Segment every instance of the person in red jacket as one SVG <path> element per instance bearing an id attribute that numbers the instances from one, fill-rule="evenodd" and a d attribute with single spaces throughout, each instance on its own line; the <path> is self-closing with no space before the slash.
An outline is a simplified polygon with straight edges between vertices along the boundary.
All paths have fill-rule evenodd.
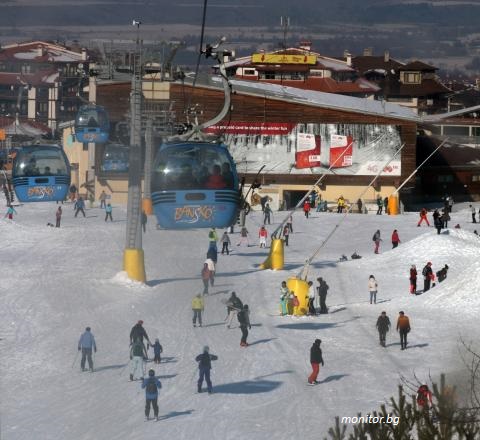
<path id="1" fill-rule="evenodd" d="M 395 229 L 392 234 L 391 240 L 392 242 L 392 248 L 396 248 L 400 242 L 399 236 L 397 230 Z"/>
<path id="2" fill-rule="evenodd" d="M 266 248 L 266 242 L 268 234 L 267 230 L 266 230 L 265 226 L 262 226 L 259 231 L 259 242 L 260 248 L 262 247 Z"/>
<path id="3" fill-rule="evenodd" d="M 308 199 L 304 201 L 303 207 L 304 213 L 306 218 L 308 218 L 311 207 L 309 200 Z"/>
<path id="4" fill-rule="evenodd" d="M 418 222 L 417 227 L 421 226 L 421 224 L 424 220 L 427 224 L 427 226 L 430 226 L 427 216 L 427 210 L 424 208 L 422 208 L 420 212 L 420 221 Z"/>
<path id="5" fill-rule="evenodd" d="M 428 411 L 429 409 L 432 405 L 432 392 L 429 390 L 428 385 L 424 384 L 419 387 L 417 391 L 416 399 L 419 411 Z"/>
<path id="6" fill-rule="evenodd" d="M 226 183 L 224 178 L 221 174 L 221 169 L 219 165 L 215 164 L 212 168 L 212 173 L 208 178 L 205 185 L 208 189 L 219 189 L 226 188 Z"/>
<path id="7" fill-rule="evenodd" d="M 410 293 L 412 294 L 416 294 L 417 278 L 417 273 L 416 266 L 414 265 L 412 265 L 410 269 Z"/>

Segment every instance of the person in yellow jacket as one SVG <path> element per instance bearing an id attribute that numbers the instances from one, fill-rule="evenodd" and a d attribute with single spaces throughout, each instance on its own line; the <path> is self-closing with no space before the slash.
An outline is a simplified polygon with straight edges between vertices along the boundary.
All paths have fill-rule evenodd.
<path id="1" fill-rule="evenodd" d="M 197 294 L 192 300 L 193 320 L 193 326 L 196 327 L 197 317 L 198 317 L 199 326 L 202 327 L 202 313 L 204 309 L 204 301 L 201 294 Z"/>
<path id="2" fill-rule="evenodd" d="M 337 200 L 337 213 L 342 213 L 344 208 L 345 208 L 345 200 L 342 194 Z"/>

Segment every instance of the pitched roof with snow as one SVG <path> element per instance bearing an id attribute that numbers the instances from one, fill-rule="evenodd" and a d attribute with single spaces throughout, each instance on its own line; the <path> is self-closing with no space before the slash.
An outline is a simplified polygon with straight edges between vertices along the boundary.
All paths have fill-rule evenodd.
<path id="1" fill-rule="evenodd" d="M 39 41 L 33 41 L 2 46 L 0 52 L 0 62 L 7 61 L 20 62 L 24 60 L 28 60 L 35 63 L 76 63 L 85 62 L 81 53 L 74 52 L 62 46 L 56 44 Z"/>
<path id="2" fill-rule="evenodd" d="M 433 72 L 439 69 L 435 67 L 418 60 L 414 61 L 404 65 L 399 68 L 400 71 L 416 71 Z"/>

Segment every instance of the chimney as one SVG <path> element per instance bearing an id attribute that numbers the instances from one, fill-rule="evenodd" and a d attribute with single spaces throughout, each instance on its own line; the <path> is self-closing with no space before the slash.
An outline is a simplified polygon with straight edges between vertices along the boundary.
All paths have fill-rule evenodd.
<path id="1" fill-rule="evenodd" d="M 384 62 L 387 63 L 390 61 L 390 54 L 388 50 L 385 50 L 384 53 Z"/>
<path id="2" fill-rule="evenodd" d="M 347 66 L 352 66 L 352 56 L 347 50 L 344 54 L 344 55 L 346 59 Z"/>
<path id="3" fill-rule="evenodd" d="M 82 48 L 81 51 L 81 58 L 84 62 L 85 61 L 89 58 L 87 56 L 87 52 L 86 48 Z"/>
<path id="4" fill-rule="evenodd" d="M 44 49 L 42 45 L 38 45 L 36 49 L 36 53 L 37 57 L 40 57 L 44 55 Z"/>
<path id="5" fill-rule="evenodd" d="M 369 47 L 364 49 L 363 54 L 365 56 L 372 56 L 373 54 L 373 48 L 371 47 Z"/>

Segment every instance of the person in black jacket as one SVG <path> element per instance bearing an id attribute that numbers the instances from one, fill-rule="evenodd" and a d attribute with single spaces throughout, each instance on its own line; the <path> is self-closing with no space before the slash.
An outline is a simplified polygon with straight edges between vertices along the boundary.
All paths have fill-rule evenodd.
<path id="1" fill-rule="evenodd" d="M 317 379 L 316 381 L 319 371 L 319 367 L 320 363 L 324 365 L 322 354 L 322 350 L 320 349 L 321 339 L 316 339 L 313 344 L 310 350 L 310 360 L 312 367 L 312 372 L 308 379 L 308 385 L 314 385 L 318 384 Z"/>
<path id="2" fill-rule="evenodd" d="M 384 348 L 386 345 L 386 334 L 389 330 L 391 326 L 391 323 L 388 316 L 387 316 L 385 311 L 383 311 L 377 320 L 376 327 L 379 333 L 379 337 L 380 343 Z"/>
<path id="3" fill-rule="evenodd" d="M 144 328 L 143 327 L 143 320 L 139 320 L 132 328 L 130 334 L 130 344 L 131 346 L 135 340 L 140 339 L 143 345 L 143 343 L 144 337 L 147 341 L 149 345 L 152 345 L 146 332 Z"/>
<path id="4" fill-rule="evenodd" d="M 326 281 L 321 277 L 320 276 L 317 280 L 319 284 L 318 288 L 317 286 L 317 291 L 319 296 L 320 304 L 320 314 L 328 314 L 328 308 L 326 304 L 326 299 L 328 292 L 329 287 Z"/>
<path id="5" fill-rule="evenodd" d="M 244 306 L 243 304 L 243 309 L 238 313 L 237 318 L 240 324 L 240 327 L 242 334 L 240 345 L 240 346 L 245 347 L 249 346 L 248 345 L 247 341 L 248 335 L 248 329 L 251 329 L 251 326 L 249 318 L 249 308 L 247 304 L 245 304 Z"/>
<path id="6" fill-rule="evenodd" d="M 431 282 L 434 277 L 433 275 L 432 266 L 432 262 L 428 262 L 422 271 L 422 275 L 424 276 L 424 292 L 427 292 L 430 288 Z"/>
<path id="7" fill-rule="evenodd" d="M 205 346 L 202 354 L 198 355 L 195 359 L 198 363 L 199 369 L 199 377 L 197 385 L 197 389 L 198 393 L 202 393 L 202 388 L 204 377 L 207 384 L 208 393 L 212 394 L 213 391 L 210 377 L 211 363 L 212 360 L 216 360 L 218 359 L 217 355 L 209 354 L 209 347 Z"/>

